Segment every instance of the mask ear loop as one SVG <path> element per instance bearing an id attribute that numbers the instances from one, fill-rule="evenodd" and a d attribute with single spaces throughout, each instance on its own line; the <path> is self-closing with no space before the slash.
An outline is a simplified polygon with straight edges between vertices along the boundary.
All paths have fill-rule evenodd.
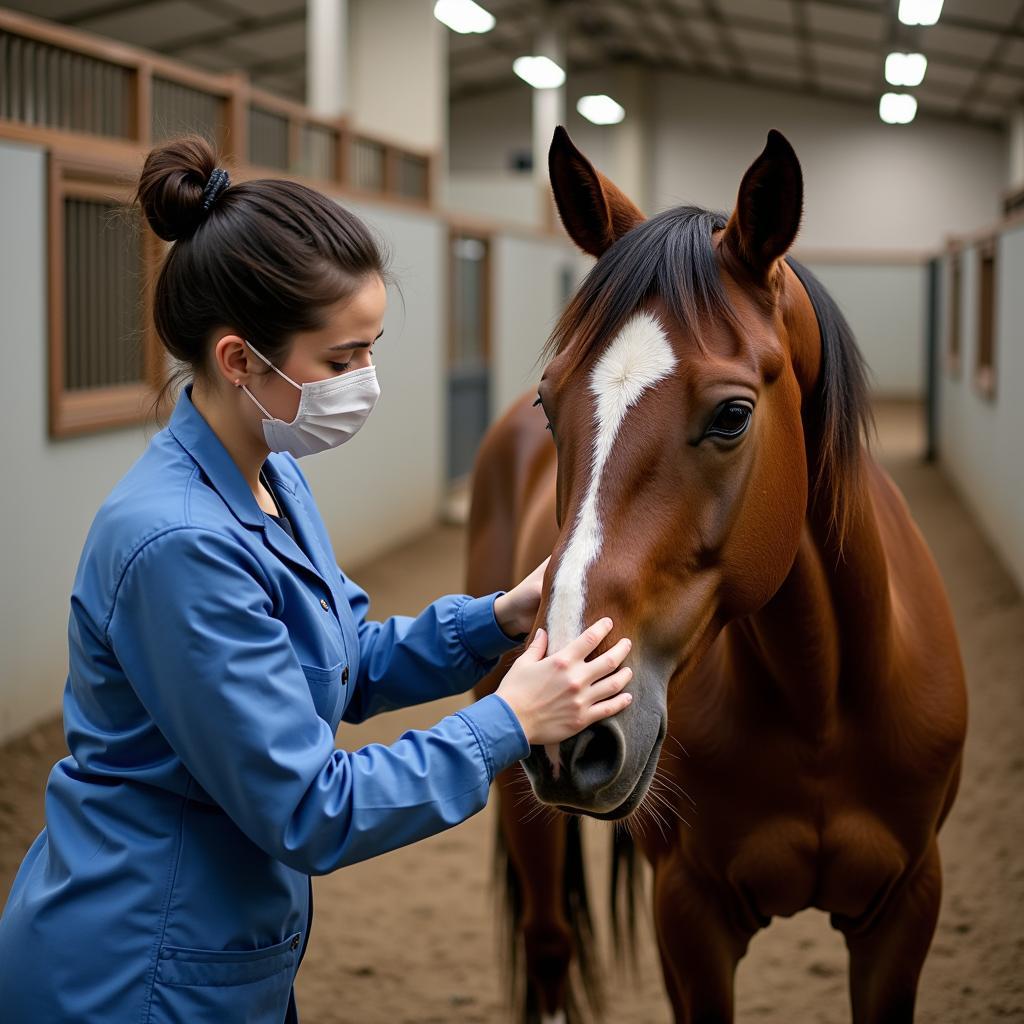
<path id="1" fill-rule="evenodd" d="M 264 355 L 254 348 L 247 339 L 242 339 L 248 347 L 263 361 L 273 370 L 281 376 L 296 388 L 301 391 L 303 386 L 294 381 L 273 364 Z"/>
<path id="2" fill-rule="evenodd" d="M 273 370 L 302 392 L 302 387 L 281 371 L 275 366 L 253 346 L 247 339 L 243 339 L 246 345 L 262 360 Z M 267 420 L 277 420 L 259 401 L 246 386 L 237 381 L 235 385 L 241 387 L 243 391 L 247 394 L 263 413 Z"/>

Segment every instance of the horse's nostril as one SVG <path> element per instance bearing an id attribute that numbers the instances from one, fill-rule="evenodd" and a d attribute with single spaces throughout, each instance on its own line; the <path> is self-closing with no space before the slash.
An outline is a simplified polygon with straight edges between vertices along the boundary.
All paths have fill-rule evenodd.
<path id="1" fill-rule="evenodd" d="M 575 787 L 584 792 L 595 792 L 611 783 L 618 776 L 624 761 L 624 740 L 618 728 L 610 724 L 599 723 L 583 731 L 578 737 L 570 758 L 569 773 Z"/>

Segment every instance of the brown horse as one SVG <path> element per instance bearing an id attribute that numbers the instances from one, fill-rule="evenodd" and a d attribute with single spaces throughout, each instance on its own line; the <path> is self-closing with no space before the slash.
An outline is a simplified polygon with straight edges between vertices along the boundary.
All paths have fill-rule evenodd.
<path id="1" fill-rule="evenodd" d="M 554 329 L 539 390 L 542 411 L 523 398 L 490 431 L 477 458 L 471 519 L 469 589 L 480 593 L 510 585 L 551 553 L 537 624 L 547 626 L 553 652 L 603 614 L 616 621 L 603 651 L 621 635 L 632 637 L 633 703 L 628 709 L 553 748 L 534 748 L 523 766 L 500 776 L 500 814 L 517 943 L 525 953 L 526 1017 L 561 1020 L 577 1014 L 570 968 L 581 969 L 588 996 L 595 996 L 578 815 L 628 820 L 653 873 L 654 919 L 666 986 L 678 1022 L 731 1022 L 735 968 L 753 935 L 772 919 L 812 907 L 827 911 L 847 942 L 853 1019 L 861 1024 L 912 1020 L 918 977 L 936 925 L 942 884 L 936 836 L 956 793 L 966 721 L 966 694 L 952 617 L 936 566 L 897 489 L 868 451 L 869 412 L 864 368 L 847 323 L 815 277 L 788 256 L 802 211 L 802 174 L 791 145 L 775 131 L 743 179 L 730 217 L 686 206 L 648 219 L 557 130 L 550 153 L 551 183 L 562 220 L 572 240 L 598 260 Z M 567 813 L 536 814 L 522 800 L 530 786 L 538 802 Z M 493 691 L 510 658 L 478 690 Z M 619 853 L 629 855 L 630 838 L 617 829 Z"/>

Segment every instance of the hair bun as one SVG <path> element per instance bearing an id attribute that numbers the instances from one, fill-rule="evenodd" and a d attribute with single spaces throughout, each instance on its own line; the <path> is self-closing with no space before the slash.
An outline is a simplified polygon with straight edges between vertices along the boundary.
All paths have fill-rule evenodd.
<path id="1" fill-rule="evenodd" d="M 159 237 L 167 241 L 174 241 L 191 237 L 206 214 L 202 206 L 204 186 L 218 163 L 212 144 L 200 135 L 191 134 L 178 137 L 152 149 L 146 157 L 136 191 L 136 198 L 150 226 Z"/>

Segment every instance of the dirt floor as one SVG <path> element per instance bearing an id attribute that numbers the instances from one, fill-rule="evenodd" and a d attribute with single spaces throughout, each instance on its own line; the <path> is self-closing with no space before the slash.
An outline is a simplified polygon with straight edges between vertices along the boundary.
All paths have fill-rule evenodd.
<path id="1" fill-rule="evenodd" d="M 952 598 L 969 679 L 971 715 L 966 762 L 959 798 L 941 836 L 946 885 L 938 931 L 922 978 L 918 1020 L 932 1022 L 1024 1021 L 1024 613 L 1023 600 L 943 476 L 917 459 L 921 444 L 919 415 L 913 407 L 887 406 L 879 410 L 883 456 L 934 550 Z M 446 834 L 315 881 L 315 922 L 297 986 L 302 1024 L 427 1024 L 508 1022 L 500 982 L 490 877 L 493 819 L 493 806 Z M 774 924 L 755 939 L 738 975 L 737 1019 L 778 1024 L 848 1022 L 844 944 L 820 913 L 807 912 Z M 0 750 L 0 896 L 5 897 L 20 859 L 42 824 L 42 793 L 49 766 L 66 753 L 59 717 Z M 374 616 L 415 612 L 436 595 L 463 587 L 463 533 L 447 526 L 354 574 L 372 595 Z M 639 979 L 631 980 L 613 966 L 608 968 L 609 1020 L 618 1024 L 662 1024 L 670 1019 L 649 934 L 644 938 Z M 455 699 L 381 717 L 359 727 L 341 726 L 338 745 L 350 748 L 395 738 L 407 727 L 426 727 L 462 703 Z M 585 829 L 593 900 L 603 921 L 608 826 L 588 820 Z"/>

